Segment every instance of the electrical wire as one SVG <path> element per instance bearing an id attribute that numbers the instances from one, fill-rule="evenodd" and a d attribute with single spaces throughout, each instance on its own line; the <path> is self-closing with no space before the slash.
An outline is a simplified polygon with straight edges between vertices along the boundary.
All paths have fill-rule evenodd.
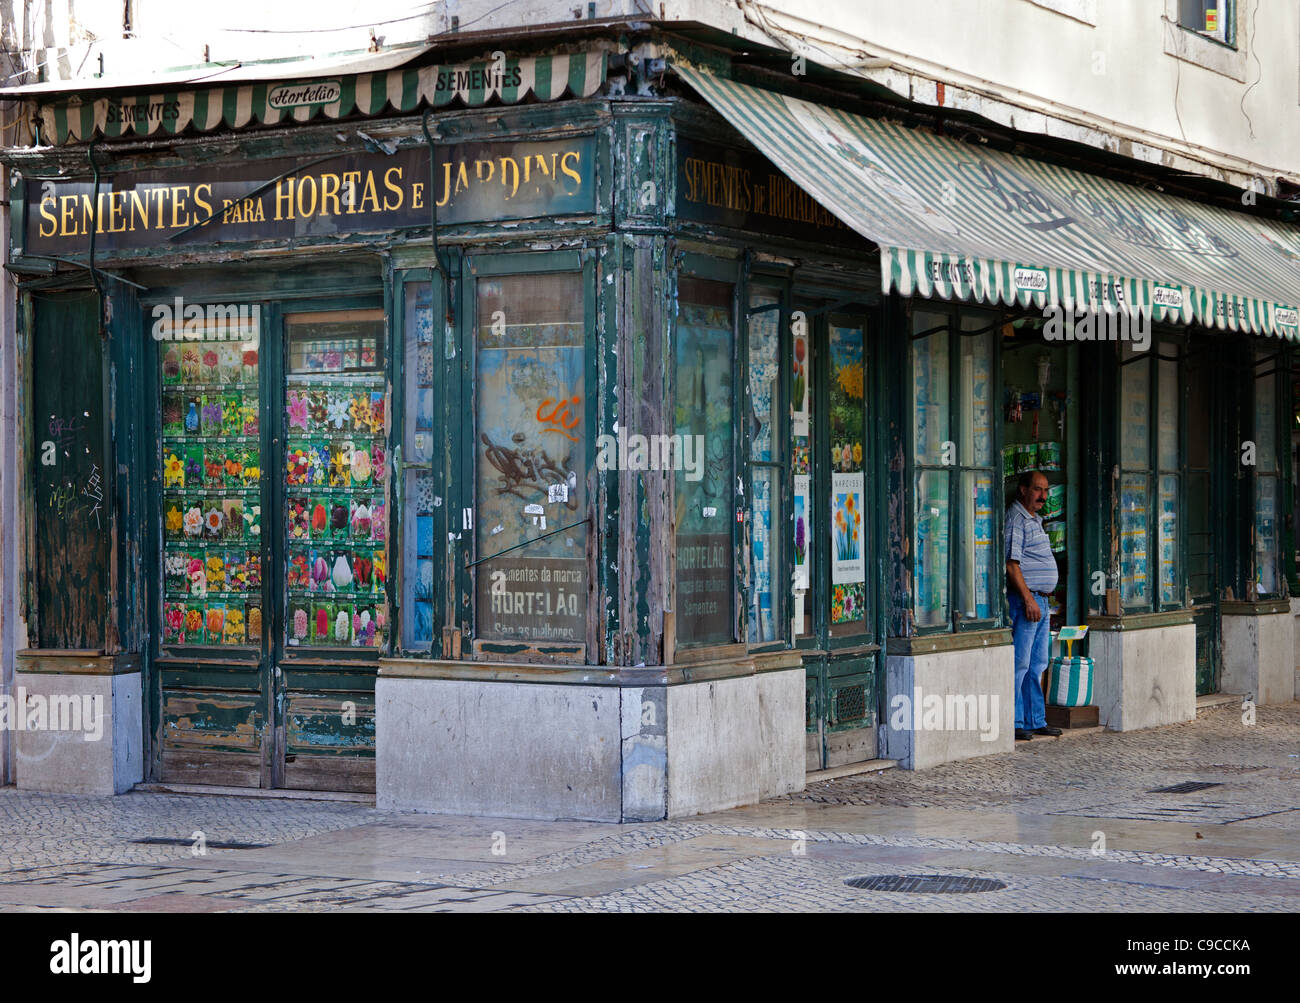
<path id="1" fill-rule="evenodd" d="M 1245 101 L 1251 90 L 1258 85 L 1262 77 L 1262 66 L 1255 47 L 1255 24 L 1261 0 L 1257 0 L 1252 10 L 1249 35 L 1247 43 L 1250 54 L 1256 63 L 1258 72 L 1256 80 L 1247 87 L 1242 95 L 1239 107 L 1248 124 L 1251 139 L 1255 138 L 1253 126 L 1253 120 L 1245 108 Z"/>
<path id="2" fill-rule="evenodd" d="M 421 13 L 399 18 L 386 19 L 345 26 L 325 28 L 268 29 L 246 28 L 220 28 L 214 30 L 233 33 L 282 34 L 330 33 L 361 28 L 370 28 L 424 18 L 430 14 L 433 7 L 437 6 L 438 0 L 432 0 Z"/>

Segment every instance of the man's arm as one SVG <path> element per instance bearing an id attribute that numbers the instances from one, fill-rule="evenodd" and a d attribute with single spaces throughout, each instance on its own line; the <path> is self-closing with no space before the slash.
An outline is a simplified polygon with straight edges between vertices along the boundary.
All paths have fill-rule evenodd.
<path id="1" fill-rule="evenodd" d="M 1027 619 L 1031 622 L 1037 622 L 1041 617 L 1041 611 L 1026 584 L 1018 561 L 1008 560 L 1006 564 L 1007 580 L 1013 591 L 1021 597 L 1024 603 Z"/>

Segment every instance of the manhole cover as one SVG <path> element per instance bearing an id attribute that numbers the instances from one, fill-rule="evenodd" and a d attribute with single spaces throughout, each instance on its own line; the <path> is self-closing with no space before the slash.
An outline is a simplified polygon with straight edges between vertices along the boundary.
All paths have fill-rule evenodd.
<path id="1" fill-rule="evenodd" d="M 862 890 L 910 893 L 961 894 L 994 891 L 1006 888 L 1005 883 L 992 879 L 953 875 L 871 875 L 844 879 L 845 885 Z"/>
<path id="2" fill-rule="evenodd" d="M 1216 782 L 1208 782 L 1189 781 L 1166 787 L 1148 791 L 1148 793 L 1188 793 L 1207 789 L 1223 785 L 1222 783 Z"/>

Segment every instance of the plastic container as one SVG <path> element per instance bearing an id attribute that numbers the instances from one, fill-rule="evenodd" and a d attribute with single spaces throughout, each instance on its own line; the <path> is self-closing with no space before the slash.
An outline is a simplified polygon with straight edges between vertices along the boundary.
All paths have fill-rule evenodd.
<path id="1" fill-rule="evenodd" d="M 1066 549 L 1066 524 L 1062 520 L 1057 520 L 1046 524 L 1045 527 L 1050 543 L 1053 552 L 1060 552 Z"/>
<path id="2" fill-rule="evenodd" d="M 1065 485 L 1053 485 L 1048 488 L 1046 500 L 1039 514 L 1045 521 L 1061 516 L 1064 508 L 1065 490 Z"/>
<path id="3" fill-rule="evenodd" d="M 1059 442 L 1038 442 L 1037 466 L 1040 471 L 1059 471 L 1061 467 L 1061 446 Z"/>

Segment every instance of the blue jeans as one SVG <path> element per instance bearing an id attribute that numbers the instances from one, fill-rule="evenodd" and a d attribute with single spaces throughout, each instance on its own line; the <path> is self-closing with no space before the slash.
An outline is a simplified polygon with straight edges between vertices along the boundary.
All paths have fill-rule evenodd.
<path id="1" fill-rule="evenodd" d="M 1033 597 L 1042 614 L 1038 621 L 1032 622 L 1026 617 L 1024 601 L 1014 593 L 1008 596 L 1013 635 L 1015 674 L 1015 727 L 1032 731 L 1046 726 L 1044 695 L 1039 681 L 1048 663 L 1050 642 L 1050 618 L 1047 595 L 1033 592 Z"/>

